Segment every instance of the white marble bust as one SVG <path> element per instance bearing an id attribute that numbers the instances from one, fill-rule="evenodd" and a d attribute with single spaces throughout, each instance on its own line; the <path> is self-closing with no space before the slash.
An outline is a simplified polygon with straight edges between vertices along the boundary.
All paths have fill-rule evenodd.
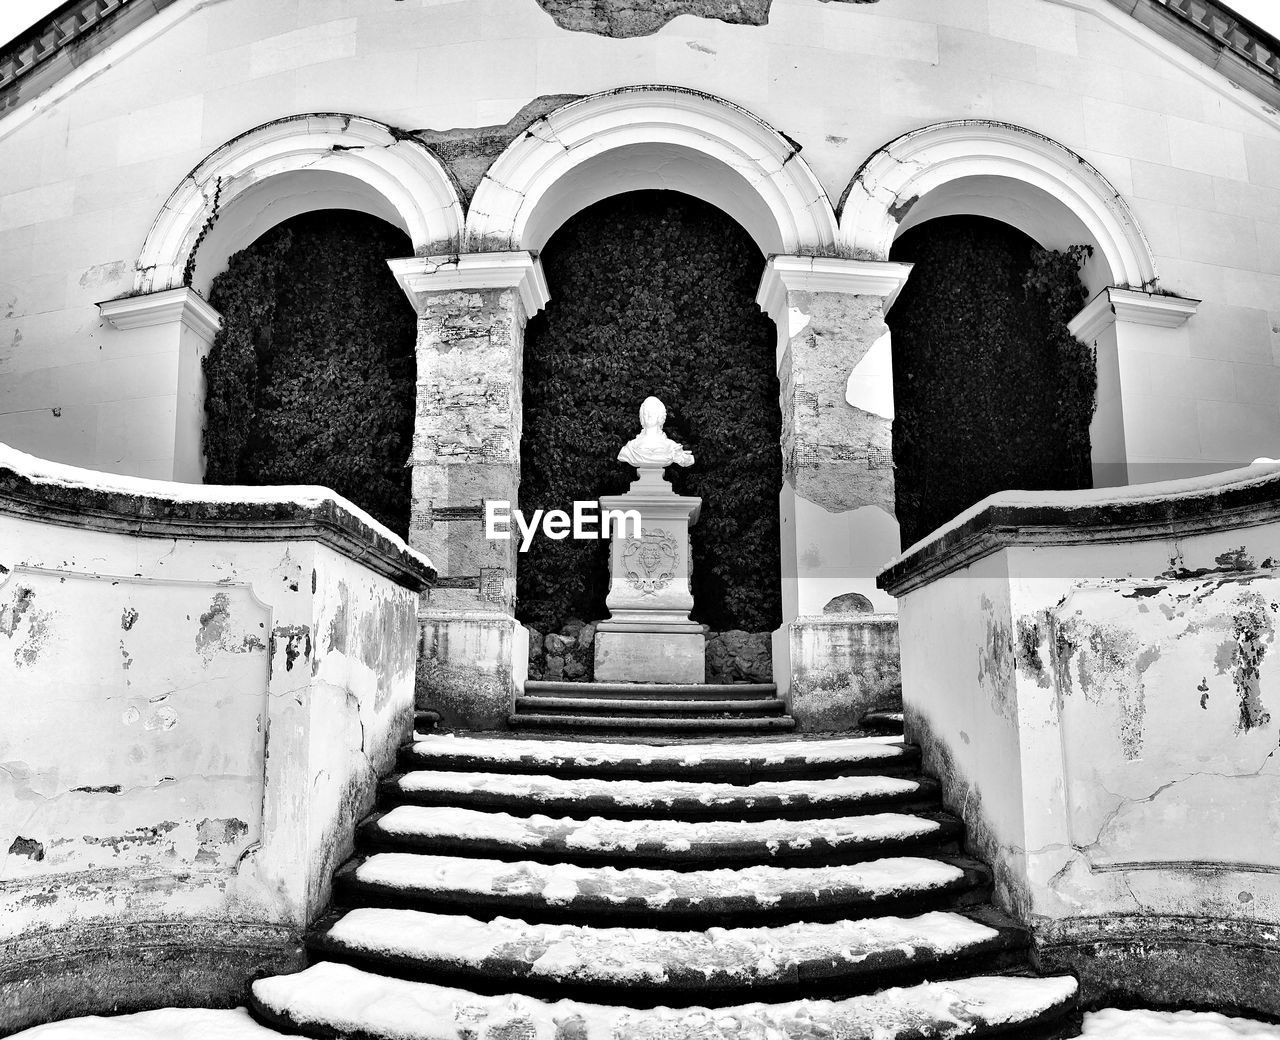
<path id="1" fill-rule="evenodd" d="M 666 417 L 666 408 L 658 398 L 649 395 L 640 407 L 641 433 L 626 444 L 619 452 L 617 459 L 638 468 L 664 468 L 673 464 L 686 468 L 694 463 L 694 456 L 679 444 L 668 438 L 663 430 Z"/>

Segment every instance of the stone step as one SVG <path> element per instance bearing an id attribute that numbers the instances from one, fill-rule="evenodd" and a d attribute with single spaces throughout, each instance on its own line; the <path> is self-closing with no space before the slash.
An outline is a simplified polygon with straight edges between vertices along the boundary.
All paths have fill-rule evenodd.
<path id="1" fill-rule="evenodd" d="M 315 1038 L 345 1037 L 354 1040 L 528 1040 L 757 1040 L 767 1037 L 783 1040 L 824 1037 L 846 1040 L 975 1040 L 996 1035 L 1025 1037 L 1042 1028 L 1051 1028 L 1075 1008 L 1076 980 L 1065 976 L 1044 979 L 1007 976 L 932 982 L 844 1000 L 741 1005 L 716 1009 L 661 1007 L 647 1010 L 564 1001 L 550 1004 L 517 995 L 486 996 L 442 986 L 384 977 L 332 962 L 320 962 L 299 973 L 258 980 L 251 985 L 250 1008 L 259 1019 L 283 1031 Z"/>
<path id="2" fill-rule="evenodd" d="M 936 911 L 909 918 L 877 917 L 860 920 L 690 931 L 532 923 L 503 916 L 490 920 L 407 909 L 361 907 L 326 919 L 307 937 L 310 954 L 397 976 L 465 986 L 473 991 L 640 1003 L 729 1003 L 751 998 L 772 1000 L 821 995 L 849 996 L 871 991 L 890 979 L 897 982 L 995 969 L 1027 945 L 1026 932 L 991 910 L 966 914 Z"/>
<path id="3" fill-rule="evenodd" d="M 449 734 L 428 734 L 401 750 L 400 763 L 403 770 L 428 769 L 514 773 L 534 773 L 569 778 L 583 777 L 698 780 L 722 780 L 739 783 L 791 778 L 818 779 L 849 775 L 901 775 L 912 771 L 919 763 L 919 750 L 891 737 L 871 737 L 817 740 L 802 739 L 688 742 L 666 745 L 573 740 L 466 737 Z"/>
<path id="4" fill-rule="evenodd" d="M 735 870 L 662 870 L 641 868 L 583 867 L 418 854 L 382 853 L 346 865 L 335 878 L 336 892 L 345 905 L 391 907 L 467 914 L 480 919 L 515 914 L 525 921 L 591 924 L 642 924 L 665 929 L 851 919 L 889 913 L 902 914 L 977 903 L 989 893 L 989 873 L 976 861 L 957 858 L 953 862 L 914 857 L 887 858 L 856 865 L 817 868 L 756 866 Z"/>
<path id="5" fill-rule="evenodd" d="M 510 714 L 507 722 L 513 729 L 544 729 L 560 731 L 656 732 L 695 732 L 703 735 L 784 732 L 794 729 L 795 723 L 791 716 L 773 717 L 742 717 L 736 718 L 710 715 L 681 717 L 665 716 L 597 716 L 578 714 Z"/>
<path id="6" fill-rule="evenodd" d="M 779 714 L 785 710 L 785 703 L 777 697 L 729 700 L 692 699 L 686 700 L 652 700 L 585 698 L 564 698 L 556 696 L 520 696 L 515 699 L 516 714 L 556 714 L 563 713 L 585 715 L 600 713 L 608 715 L 642 715 L 646 717 L 652 713 L 694 714 L 714 717 L 752 713 L 767 714 Z"/>
<path id="7" fill-rule="evenodd" d="M 402 805 L 370 817 L 358 830 L 360 846 L 367 851 L 395 851 L 585 865 L 614 865 L 682 868 L 735 867 L 758 865 L 834 865 L 924 852 L 949 851 L 962 832 L 958 820 L 945 813 L 885 813 L 806 820 L 712 821 L 689 822 L 664 819 L 612 820 L 595 817 L 583 821 L 542 815 L 522 816 L 461 808 Z"/>
<path id="8" fill-rule="evenodd" d="M 874 733 L 893 735 L 902 735 L 904 727 L 904 713 L 900 710 L 874 710 L 866 713 L 860 718 L 859 727 L 863 730 Z"/>
<path id="9" fill-rule="evenodd" d="M 409 804 L 427 806 L 454 806 L 480 810 L 585 818 L 596 816 L 618 819 L 657 818 L 677 820 L 799 819 L 937 806 L 940 790 L 933 780 L 864 775 L 822 780 L 786 780 L 739 784 L 686 781 L 583 778 L 568 779 L 544 775 L 418 770 L 389 778 L 381 787 L 384 804 Z"/>
<path id="10" fill-rule="evenodd" d="M 738 699 L 754 699 L 777 696 L 777 684 L 660 684 L 591 682 L 585 683 L 529 680 L 524 684 L 524 696 L 551 696 L 575 698 L 600 698 L 641 700 L 704 699 L 715 700 Z"/>
<path id="11" fill-rule="evenodd" d="M 428 733 L 435 729 L 441 719 L 439 713 L 431 709 L 416 709 L 414 713 L 414 733 Z"/>

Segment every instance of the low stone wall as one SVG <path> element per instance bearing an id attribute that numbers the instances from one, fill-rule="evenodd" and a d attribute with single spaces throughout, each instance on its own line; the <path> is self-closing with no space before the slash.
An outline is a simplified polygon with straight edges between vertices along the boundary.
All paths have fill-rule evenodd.
<path id="1" fill-rule="evenodd" d="M 224 1006 L 242 1001 L 250 977 L 302 966 L 302 932 L 329 901 L 332 871 L 350 853 L 353 825 L 373 804 L 378 775 L 388 770 L 411 725 L 419 591 L 435 576 L 429 564 L 349 504 L 318 488 L 216 488 L 136 480 L 51 465 L 0 446 L 0 716 L 0 1033 L 67 1016 L 170 1005 Z"/>
<path id="2" fill-rule="evenodd" d="M 999 900 L 1031 926 L 1042 966 L 1078 972 L 1086 999 L 1209 1006 L 1280 1015 L 1280 845 L 1276 840 L 1280 784 L 1280 711 L 1273 702 L 1280 675 L 1274 644 L 1280 607 L 1280 468 L 1259 466 L 1191 481 L 1074 493 L 1007 493 L 991 497 L 909 552 L 880 575 L 883 588 L 899 597 L 903 687 L 908 737 L 922 744 L 926 770 L 942 779 L 948 804 L 964 816 L 972 849 L 994 864 Z"/>
<path id="3" fill-rule="evenodd" d="M 544 633 L 526 625 L 528 637 L 528 679 L 575 682 L 589 682 L 594 680 L 594 640 L 597 623 L 571 619 L 556 633 Z M 707 634 L 705 654 L 707 683 L 772 683 L 772 633 L 750 633 L 738 630 Z"/>
<path id="4" fill-rule="evenodd" d="M 901 696 L 897 615 L 834 613 L 796 619 L 788 628 L 792 675 L 787 697 L 789 709 L 801 732 L 847 732 L 857 728 L 864 713 L 876 709 L 895 709 L 901 706 Z"/>

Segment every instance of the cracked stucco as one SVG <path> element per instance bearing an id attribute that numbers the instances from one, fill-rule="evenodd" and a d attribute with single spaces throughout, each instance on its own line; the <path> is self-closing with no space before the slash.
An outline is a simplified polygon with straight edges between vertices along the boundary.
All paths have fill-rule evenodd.
<path id="1" fill-rule="evenodd" d="M 719 20 L 727 23 L 760 26 L 768 23 L 772 0 L 639 0 L 537 0 L 538 4 L 551 16 L 558 26 L 567 30 L 617 38 L 627 38 L 654 34 L 673 19 L 682 15 Z M 860 3 L 874 3 L 878 0 L 821 0 L 821 2 Z"/>

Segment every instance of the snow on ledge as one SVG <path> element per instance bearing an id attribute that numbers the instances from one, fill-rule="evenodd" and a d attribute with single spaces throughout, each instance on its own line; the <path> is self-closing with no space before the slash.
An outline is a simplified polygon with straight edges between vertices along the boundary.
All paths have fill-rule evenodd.
<path id="1" fill-rule="evenodd" d="M 1084 1015 L 1082 1040 L 1280 1040 L 1280 1026 L 1243 1018 L 1231 1018 L 1218 1013 L 1181 1011 L 1175 1012 L 1105 1009 Z"/>
<path id="2" fill-rule="evenodd" d="M 280 1040 L 280 1034 L 255 1022 L 243 1007 L 235 1010 L 181 1009 L 170 1008 L 125 1015 L 106 1017 L 93 1016 L 71 1019 L 34 1027 L 14 1035 L 10 1040 Z"/>
<path id="3" fill-rule="evenodd" d="M 1084 529 L 1093 526 L 1107 529 L 1097 540 L 1120 541 L 1141 537 L 1144 530 L 1157 526 L 1169 530 L 1174 524 L 1186 524 L 1189 529 L 1178 533 L 1196 533 L 1196 515 L 1218 511 L 1224 497 L 1244 505 L 1266 503 L 1280 515 L 1280 459 L 1261 458 L 1245 467 L 1187 478 L 1116 487 L 1068 491 L 1005 490 L 986 497 L 895 556 L 882 567 L 877 586 L 898 596 L 948 571 L 958 569 L 999 546 L 992 544 L 994 531 L 1021 528 L 1028 534 L 1034 529 L 1038 537 L 1026 539 L 1028 543 L 1045 544 L 1084 541 Z M 976 552 L 972 544 L 981 541 L 986 543 Z"/>
<path id="4" fill-rule="evenodd" d="M 263 486 L 195 484 L 129 476 L 67 465 L 36 457 L 0 442 L 0 477 L 7 469 L 38 488 L 57 488 L 179 503 L 215 506 L 236 505 L 290 506 L 309 511 L 331 508 L 355 521 L 419 568 L 434 574 L 435 568 L 429 558 L 413 549 L 401 538 L 358 506 L 330 489 L 316 485 L 269 485 Z"/>

